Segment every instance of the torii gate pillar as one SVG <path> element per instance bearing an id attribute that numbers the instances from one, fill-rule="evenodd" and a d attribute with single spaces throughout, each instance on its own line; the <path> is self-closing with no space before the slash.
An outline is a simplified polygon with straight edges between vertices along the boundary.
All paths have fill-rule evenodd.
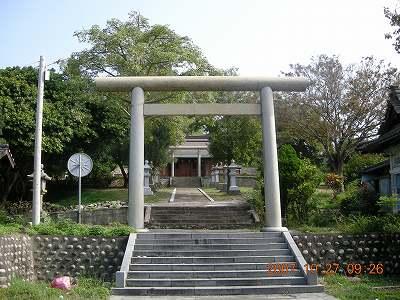
<path id="1" fill-rule="evenodd" d="M 283 227 L 282 228 L 281 215 L 280 193 L 279 182 L 279 177 L 278 162 L 277 149 L 275 125 L 274 107 L 273 100 L 273 93 L 271 87 L 263 87 L 260 92 L 261 108 L 262 112 L 261 121 L 262 119 L 263 142 L 263 153 L 264 175 L 265 216 L 265 226 L 262 231 L 283 231 L 288 229 Z"/>
<path id="2" fill-rule="evenodd" d="M 139 87 L 135 87 L 132 91 L 131 96 L 131 120 L 130 135 L 129 158 L 129 178 L 128 201 L 128 224 L 137 229 L 144 229 L 144 191 L 143 187 L 144 177 L 144 116 L 143 112 L 144 98 L 144 93 L 143 89 Z"/>

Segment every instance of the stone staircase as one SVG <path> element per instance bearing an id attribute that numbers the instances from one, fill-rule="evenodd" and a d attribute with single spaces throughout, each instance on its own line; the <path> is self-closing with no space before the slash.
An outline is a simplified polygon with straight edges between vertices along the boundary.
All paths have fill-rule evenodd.
<path id="1" fill-rule="evenodd" d="M 201 187 L 201 178 L 199 177 L 173 177 L 172 180 L 172 186 L 175 187 Z"/>
<path id="2" fill-rule="evenodd" d="M 284 234 L 276 232 L 265 233 L 257 232 L 227 231 L 223 232 L 192 231 L 170 232 L 165 231 L 134 234 L 131 235 L 120 272 L 117 272 L 117 288 L 113 288 L 112 295 L 139 295 L 143 296 L 160 295 L 180 295 L 184 296 L 205 295 L 243 295 L 283 293 L 322 292 L 324 287 L 316 284 L 316 277 L 312 280 L 305 274 L 302 259 L 300 251 L 292 249 L 293 240 Z M 267 264 L 288 264 L 296 267 L 285 273 L 267 273 Z"/>
<path id="3" fill-rule="evenodd" d="M 150 223 L 145 227 L 152 228 L 170 228 L 193 229 L 231 229 L 248 228 L 255 225 L 255 221 L 252 216 L 250 206 L 246 203 L 218 204 L 214 204 L 197 206 L 192 205 L 188 206 L 158 205 L 152 206 L 151 210 Z"/>

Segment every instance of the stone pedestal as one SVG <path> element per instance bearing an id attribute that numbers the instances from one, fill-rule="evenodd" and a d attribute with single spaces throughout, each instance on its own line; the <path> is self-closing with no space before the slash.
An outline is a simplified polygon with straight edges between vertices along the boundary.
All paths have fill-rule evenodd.
<path id="1" fill-rule="evenodd" d="M 240 166 L 236 165 L 234 160 L 232 160 L 232 161 L 228 168 L 229 169 L 230 185 L 228 191 L 229 194 L 239 194 L 240 192 L 240 190 L 236 182 L 236 176 L 237 172 L 240 168 Z"/>

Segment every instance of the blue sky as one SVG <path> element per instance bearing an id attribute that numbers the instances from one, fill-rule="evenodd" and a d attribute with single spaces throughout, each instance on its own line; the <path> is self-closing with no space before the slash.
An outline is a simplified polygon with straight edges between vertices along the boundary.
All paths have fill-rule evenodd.
<path id="1" fill-rule="evenodd" d="M 301 1 L 291 0 L 212 0 L 129 0 L 69 0 L 0 0 L 0 68 L 15 65 L 29 65 L 37 61 L 40 55 L 44 55 L 49 63 L 69 56 L 71 52 L 77 51 L 83 47 L 73 36 L 74 31 L 83 29 L 95 24 L 104 25 L 107 19 L 114 18 L 126 19 L 129 11 L 136 10 L 149 19 L 151 23 L 167 24 L 179 34 L 188 36 L 198 45 L 213 64 L 219 67 L 238 67 L 241 75 L 278 75 L 281 70 L 287 70 L 290 63 L 307 63 L 312 55 L 325 54 L 338 54 L 345 63 L 358 62 L 362 56 L 372 55 L 382 58 L 396 66 L 400 66 L 400 54 L 395 53 L 390 41 L 384 39 L 384 34 L 391 29 L 383 14 L 383 6 L 396 7 L 397 0 L 341 0 L 329 1 L 305 0 Z"/>

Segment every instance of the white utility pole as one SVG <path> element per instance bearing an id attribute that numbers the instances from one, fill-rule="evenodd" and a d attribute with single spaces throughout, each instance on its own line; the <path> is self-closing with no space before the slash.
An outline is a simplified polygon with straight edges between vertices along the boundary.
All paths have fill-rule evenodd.
<path id="1" fill-rule="evenodd" d="M 36 225 L 40 223 L 41 204 L 41 161 L 42 139 L 42 126 L 43 104 L 44 89 L 45 71 L 46 67 L 45 64 L 45 60 L 43 56 L 40 56 L 40 62 L 38 76 L 38 92 L 37 97 L 36 120 L 35 140 L 34 159 L 33 188 L 32 220 L 32 224 Z"/>

